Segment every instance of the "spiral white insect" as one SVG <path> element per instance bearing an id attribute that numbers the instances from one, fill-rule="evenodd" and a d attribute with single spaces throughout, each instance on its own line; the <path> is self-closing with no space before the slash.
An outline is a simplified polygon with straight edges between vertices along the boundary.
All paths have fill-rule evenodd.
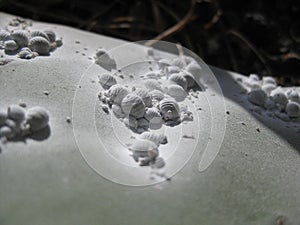
<path id="1" fill-rule="evenodd" d="M 7 118 L 8 117 L 7 112 L 0 111 L 0 126 L 4 125 Z"/>
<path id="2" fill-rule="evenodd" d="M 296 118 L 300 116 L 300 106 L 297 102 L 293 102 L 291 101 L 287 103 L 285 110 L 288 116 L 292 118 Z"/>
<path id="3" fill-rule="evenodd" d="M 129 93 L 129 90 L 123 86 L 117 84 L 110 87 L 107 93 L 107 95 L 112 103 L 118 104 L 120 105 L 125 96 Z"/>
<path id="4" fill-rule="evenodd" d="M 258 75 L 256 74 L 250 74 L 249 76 L 249 80 L 254 81 L 259 81 L 260 79 Z"/>
<path id="5" fill-rule="evenodd" d="M 144 85 L 147 89 L 152 90 L 156 90 L 163 91 L 163 90 L 160 84 L 157 80 L 153 79 L 146 79 L 148 80 L 144 81 Z"/>
<path id="6" fill-rule="evenodd" d="M 187 90 L 187 81 L 185 77 L 180 73 L 174 73 L 176 74 L 172 74 L 169 78 L 168 81 L 169 79 L 170 83 L 174 83 L 180 86 L 185 90 Z"/>
<path id="7" fill-rule="evenodd" d="M 10 52 L 16 51 L 19 47 L 17 43 L 13 40 L 9 40 L 4 42 L 4 47 L 5 51 Z"/>
<path id="8" fill-rule="evenodd" d="M 289 100 L 295 102 L 300 103 L 300 98 L 298 92 L 294 89 L 288 89 L 285 93 L 288 99 Z"/>
<path id="9" fill-rule="evenodd" d="M 276 85 L 275 85 L 272 83 L 264 83 L 262 86 L 262 90 L 264 90 L 269 96 L 271 92 L 276 89 Z"/>
<path id="10" fill-rule="evenodd" d="M 122 110 L 121 106 L 117 105 L 118 104 L 113 104 L 112 106 L 112 110 L 116 117 L 119 118 L 123 118 L 124 116 L 124 114 Z"/>
<path id="11" fill-rule="evenodd" d="M 276 81 L 273 77 L 269 76 L 266 76 L 262 78 L 263 85 L 266 84 L 272 84 L 276 86 L 277 86 L 277 82 Z"/>
<path id="12" fill-rule="evenodd" d="M 136 139 L 134 143 L 128 148 L 131 152 L 132 151 L 134 159 L 138 162 L 139 158 L 149 158 L 151 157 L 156 158 L 158 154 L 158 150 L 157 147 L 158 147 L 154 142 L 144 139 Z M 157 152 L 156 154 L 152 154 L 155 152 Z"/>
<path id="13" fill-rule="evenodd" d="M 50 42 L 51 43 L 56 41 L 56 35 L 54 31 L 52 30 L 44 30 L 44 33 L 47 35 Z"/>
<path id="14" fill-rule="evenodd" d="M 29 42 L 28 47 L 34 52 L 36 52 L 41 55 L 48 55 L 50 51 L 50 44 L 48 40 L 42 37 L 38 36 L 31 38 Z"/>
<path id="15" fill-rule="evenodd" d="M 180 86 L 176 84 L 171 84 L 173 85 L 168 85 L 167 94 L 176 99 L 179 98 L 184 98 L 187 94 L 184 89 Z"/>
<path id="16" fill-rule="evenodd" d="M 286 97 L 285 92 L 281 87 L 277 87 L 277 88 L 272 91 L 271 91 L 270 95 L 275 103 L 282 105 L 284 108 L 288 102 L 287 95 Z"/>
<path id="17" fill-rule="evenodd" d="M 12 138 L 14 135 L 13 131 L 10 127 L 6 126 L 2 126 L 1 128 L 0 126 L 0 138 L 6 137 L 7 138 Z"/>
<path id="18" fill-rule="evenodd" d="M 7 115 L 9 116 L 7 117 L 13 120 L 18 123 L 20 123 L 24 121 L 25 119 L 25 113 L 26 113 L 23 107 L 22 107 L 18 105 L 10 105 L 8 108 Z"/>
<path id="19" fill-rule="evenodd" d="M 141 140 L 142 139 L 144 139 L 154 142 L 158 147 L 161 144 L 166 144 L 168 143 L 167 136 L 165 134 L 161 134 L 150 132 L 145 132 L 140 135 Z"/>
<path id="20" fill-rule="evenodd" d="M 110 88 L 112 86 L 116 84 L 117 84 L 117 82 L 115 78 L 110 74 L 104 73 L 106 74 L 102 74 L 98 76 L 99 82 L 104 89 L 106 90 Z"/>
<path id="21" fill-rule="evenodd" d="M 252 90 L 258 90 L 262 89 L 261 82 L 259 81 L 253 81 L 249 80 L 247 84 L 250 88 Z"/>
<path id="22" fill-rule="evenodd" d="M 26 48 L 22 48 L 20 52 L 18 53 L 18 57 L 22 59 L 30 59 L 36 57 L 38 54 L 31 51 L 29 48 L 25 47 Z"/>
<path id="23" fill-rule="evenodd" d="M 4 30 L 0 30 L 0 43 L 2 41 L 3 42 L 7 41 L 11 39 L 10 34 L 8 31 Z"/>
<path id="24" fill-rule="evenodd" d="M 201 76 L 202 69 L 200 65 L 197 62 L 193 62 L 191 63 L 184 69 L 188 72 L 194 76 L 194 78 L 199 79 Z"/>
<path id="25" fill-rule="evenodd" d="M 63 39 L 61 38 L 56 40 L 54 40 L 56 41 L 52 43 L 55 44 L 56 47 L 61 47 L 63 44 Z"/>
<path id="26" fill-rule="evenodd" d="M 134 92 L 133 93 L 142 98 L 143 101 L 146 107 L 151 107 L 152 105 L 152 99 L 149 93 L 149 90 L 148 90 L 144 88 L 136 88 Z"/>
<path id="27" fill-rule="evenodd" d="M 129 94 L 125 96 L 125 97 L 122 101 L 121 105 L 122 109 L 125 114 L 126 115 L 130 115 L 136 118 L 140 118 L 144 116 L 145 112 L 145 105 L 141 97 L 140 97 L 133 93 L 129 93 Z"/>
<path id="28" fill-rule="evenodd" d="M 162 115 L 163 119 L 167 121 L 172 120 L 176 120 L 180 118 L 180 109 L 179 105 L 175 101 L 167 99 L 165 99 L 160 102 L 159 107 L 160 112 Z"/>
<path id="29" fill-rule="evenodd" d="M 10 36 L 11 36 L 11 39 L 15 41 L 20 47 L 24 47 L 28 45 L 29 41 L 29 33 L 24 30 L 16 30 L 12 32 Z"/>
<path id="30" fill-rule="evenodd" d="M 158 101 L 162 101 L 160 100 L 164 99 L 165 95 L 162 91 L 157 90 L 153 90 L 148 94 L 150 95 L 152 99 L 154 99 Z"/>
<path id="31" fill-rule="evenodd" d="M 262 90 L 253 90 L 248 93 L 248 100 L 252 103 L 259 106 L 264 106 L 265 102 L 267 98 L 267 94 Z"/>
<path id="32" fill-rule="evenodd" d="M 154 107 L 150 108 L 148 108 L 145 113 L 145 117 L 150 123 L 155 124 L 161 124 L 162 122 L 162 117 L 158 109 Z"/>
<path id="33" fill-rule="evenodd" d="M 132 155 L 133 159 L 137 162 L 141 162 L 138 164 L 141 166 L 148 166 L 156 159 L 159 154 L 158 150 L 156 149 L 151 149 L 153 150 L 145 151 L 146 152 L 140 151 L 132 151 Z"/>
<path id="34" fill-rule="evenodd" d="M 12 138 L 19 134 L 21 131 L 21 124 L 20 124 L 15 121 L 11 119 L 7 119 L 5 123 L 5 126 L 10 128 L 12 132 L 11 133 L 8 137 L 7 135 L 8 138 Z"/>
<path id="35" fill-rule="evenodd" d="M 49 120 L 49 114 L 47 110 L 42 107 L 36 106 L 37 107 L 33 107 L 27 110 L 26 115 L 26 124 L 29 125 L 29 129 L 33 132 L 39 131 L 39 130 L 43 129 L 48 126 Z"/>
<path id="36" fill-rule="evenodd" d="M 49 41 L 49 37 L 48 36 L 45 32 L 37 30 L 36 31 L 32 31 L 31 34 L 31 38 L 39 36 L 40 37 L 42 37 Z"/>

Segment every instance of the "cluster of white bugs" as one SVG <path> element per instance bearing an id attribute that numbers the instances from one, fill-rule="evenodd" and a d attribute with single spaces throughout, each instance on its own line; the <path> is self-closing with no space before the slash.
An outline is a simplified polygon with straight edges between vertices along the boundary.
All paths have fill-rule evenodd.
<path id="1" fill-rule="evenodd" d="M 167 137 L 162 134 L 158 134 L 148 130 L 159 130 L 163 125 L 170 126 L 175 126 L 184 121 L 193 121 L 193 114 L 186 107 L 179 104 L 186 99 L 199 94 L 199 92 L 196 80 L 199 80 L 202 71 L 200 66 L 193 58 L 185 56 L 180 56 L 170 60 L 164 59 L 154 56 L 154 52 L 151 48 L 147 55 L 152 58 L 157 69 L 155 71 L 151 70 L 140 76 L 143 79 L 132 84 L 123 85 L 117 82 L 120 77 L 117 73 L 107 73 L 99 75 L 99 82 L 104 90 L 100 91 L 98 96 L 102 104 L 102 109 L 107 113 L 111 112 L 125 124 L 125 125 L 140 136 L 127 148 L 132 152 L 132 158 L 142 166 L 146 166 L 150 165 L 155 168 L 160 168 L 164 167 L 165 163 L 162 157 L 159 157 L 159 152 L 158 148 L 160 144 L 167 144 Z M 97 51 L 95 59 L 98 65 L 99 61 L 102 57 L 101 63 L 114 64 L 114 61 L 105 50 L 102 49 Z M 122 74 L 123 78 L 127 74 Z"/>
<path id="2" fill-rule="evenodd" d="M 146 79 L 139 84 L 135 84 L 135 86 L 130 88 L 117 83 L 116 75 L 112 74 L 101 74 L 99 77 L 99 82 L 105 90 L 100 92 L 98 96 L 102 103 L 109 106 L 115 115 L 123 120 L 125 124 L 137 133 L 142 133 L 148 130 L 149 127 L 154 126 L 159 126 L 163 124 L 172 126 L 180 123 L 185 120 L 193 120 L 192 114 L 187 110 L 182 110 L 176 99 L 179 96 L 187 96 L 188 94 L 181 86 L 176 83 L 186 79 L 180 74 L 175 74 L 179 81 L 175 80 L 173 75 L 171 76 L 172 80 L 168 79 L 166 86 L 161 85 L 159 81 L 155 79 Z"/>
<path id="3" fill-rule="evenodd" d="M 0 49 L 4 50 L 7 55 L 16 55 L 20 58 L 25 59 L 31 59 L 37 56 L 42 55 L 49 55 L 51 51 L 53 51 L 58 47 L 62 46 L 62 40 L 56 38 L 56 33 L 52 30 L 35 30 L 31 31 L 27 29 L 27 26 L 22 26 L 20 29 L 19 25 L 16 29 L 0 29 Z M 20 20 L 16 20 L 14 26 Z"/>
<path id="4" fill-rule="evenodd" d="M 261 79 L 255 74 L 250 74 L 249 78 L 244 82 L 248 89 L 248 100 L 253 104 L 262 107 L 267 111 L 269 116 L 275 116 L 285 121 L 294 120 L 300 117 L 300 100 L 299 93 L 295 89 L 291 88 L 285 90 L 280 86 L 277 85 L 276 80 L 272 77 L 268 76 Z"/>
<path id="5" fill-rule="evenodd" d="M 10 105 L 6 111 L 0 111 L 0 141 L 5 142 L 15 138 L 22 137 L 38 132 L 47 127 L 49 122 L 49 115 L 47 111 L 43 108 L 38 106 L 30 108 L 27 110 L 19 105 Z"/>
<path id="6" fill-rule="evenodd" d="M 163 89 L 157 80 L 149 79 L 139 85 L 137 85 L 130 90 L 129 88 L 117 83 L 115 76 L 111 74 L 103 74 L 99 76 L 99 82 L 105 90 L 100 92 L 98 96 L 102 103 L 109 106 L 116 117 L 120 118 L 125 124 L 127 126 L 137 133 L 142 133 L 155 126 L 160 126 L 164 124 L 172 126 L 178 124 L 184 120 L 188 120 L 186 116 L 187 114 L 190 116 L 190 120 L 193 120 L 191 113 L 186 110 L 182 111 L 176 100 L 168 94 L 168 91 L 163 92 Z"/>

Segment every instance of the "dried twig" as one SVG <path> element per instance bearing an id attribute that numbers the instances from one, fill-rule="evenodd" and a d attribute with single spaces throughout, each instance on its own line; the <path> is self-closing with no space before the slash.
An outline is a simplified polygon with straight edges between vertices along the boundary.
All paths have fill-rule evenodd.
<path id="1" fill-rule="evenodd" d="M 270 55 L 266 54 L 266 55 L 270 60 L 275 61 L 284 62 L 290 59 L 295 59 L 300 61 L 300 55 L 296 53 L 292 52 L 287 53 L 282 55 Z"/>
<path id="2" fill-rule="evenodd" d="M 219 9 L 218 9 L 212 18 L 211 21 L 210 21 L 204 25 L 204 29 L 209 29 L 219 21 L 221 16 L 222 16 L 222 11 Z"/>
<path id="3" fill-rule="evenodd" d="M 191 19 L 193 16 L 194 11 L 194 7 L 196 3 L 196 0 L 192 0 L 190 8 L 188 12 L 185 16 L 185 17 L 181 19 L 178 23 L 166 30 L 151 40 L 146 42 L 145 44 L 146 46 L 150 46 L 159 41 L 179 31 L 184 28 Z"/>
<path id="4" fill-rule="evenodd" d="M 112 22 L 117 22 L 115 23 L 122 22 L 134 22 L 135 20 L 135 18 L 130 16 L 121 17 L 123 16 L 119 17 L 116 17 L 112 19 Z"/>

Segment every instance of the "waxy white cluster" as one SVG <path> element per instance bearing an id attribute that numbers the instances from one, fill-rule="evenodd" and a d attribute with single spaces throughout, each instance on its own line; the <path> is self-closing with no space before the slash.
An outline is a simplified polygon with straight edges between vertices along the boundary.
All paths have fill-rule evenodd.
<path id="1" fill-rule="evenodd" d="M 142 166 L 151 166 L 157 168 L 162 168 L 165 164 L 163 158 L 159 157 L 159 152 L 158 148 L 160 144 L 167 144 L 167 137 L 163 134 L 151 131 L 153 129 L 160 129 L 162 125 L 175 126 L 184 121 L 193 121 L 193 114 L 186 107 L 181 107 L 179 103 L 183 101 L 187 98 L 198 93 L 192 89 L 196 88 L 202 71 L 200 66 L 195 60 L 190 57 L 184 56 L 177 57 L 171 60 L 164 59 L 154 56 L 154 52 L 150 50 L 148 54 L 154 61 L 157 70 L 153 71 L 147 71 L 142 75 L 136 75 L 136 77 L 141 77 L 141 82 L 138 83 L 123 85 L 117 82 L 120 76 L 115 73 L 107 73 L 99 75 L 99 82 L 104 90 L 100 91 L 98 96 L 103 105 L 103 110 L 108 113 L 112 111 L 116 117 L 123 121 L 126 126 L 139 135 L 138 137 L 128 148 L 132 153 L 132 158 Z M 97 51 L 95 58 L 95 62 L 105 68 L 105 65 L 114 64 L 114 61 L 105 50 Z M 126 73 L 121 75 L 126 78 Z"/>
<path id="2" fill-rule="evenodd" d="M 16 55 L 20 58 L 25 59 L 30 59 L 34 58 L 39 55 L 49 55 L 51 51 L 54 51 L 58 47 L 62 46 L 62 39 L 56 39 L 56 35 L 54 31 L 50 30 L 42 30 L 44 31 L 39 30 L 31 31 L 24 29 L 17 29 L 10 31 L 6 29 L 0 29 L 0 48 L 4 50 L 6 54 L 11 55 Z"/>
<path id="3" fill-rule="evenodd" d="M 24 136 L 38 132 L 43 129 L 47 127 L 49 122 L 49 115 L 47 111 L 43 108 L 38 106 L 30 108 L 28 110 L 18 105 L 10 105 L 6 111 L 0 111 L 0 139 L 4 142 L 11 139 Z"/>
<path id="4" fill-rule="evenodd" d="M 250 102 L 267 110 L 269 115 L 274 115 L 283 120 L 288 121 L 292 119 L 296 119 L 300 117 L 300 99 L 299 94 L 296 90 L 292 88 L 284 89 L 280 86 L 277 85 L 276 80 L 272 77 L 268 76 L 261 79 L 255 74 L 251 74 L 247 80 L 243 83 L 248 87 L 248 99 Z"/>

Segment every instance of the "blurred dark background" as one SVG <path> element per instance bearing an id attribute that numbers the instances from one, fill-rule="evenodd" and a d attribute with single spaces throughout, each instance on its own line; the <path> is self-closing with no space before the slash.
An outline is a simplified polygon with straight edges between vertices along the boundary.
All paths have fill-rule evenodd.
<path id="1" fill-rule="evenodd" d="M 31 19 L 68 25 L 97 33 L 132 41 L 146 40 L 155 38 L 177 43 L 195 52 L 210 65 L 243 73 L 243 74 L 256 73 L 260 75 L 271 75 L 277 77 L 279 84 L 288 86 L 300 84 L 300 25 L 300 0 L 275 0 L 271 1 L 253 0 L 244 1 L 240 0 L 155 0 L 56 0 L 49 1 L 39 0 L 0 0 L 0 11 L 10 13 Z"/>

